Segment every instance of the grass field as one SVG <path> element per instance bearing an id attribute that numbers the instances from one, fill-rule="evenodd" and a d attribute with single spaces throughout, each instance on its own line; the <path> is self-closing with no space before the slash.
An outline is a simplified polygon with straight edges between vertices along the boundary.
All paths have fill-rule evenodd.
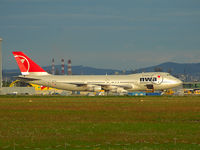
<path id="1" fill-rule="evenodd" d="M 10 97 L 0 96 L 0 149 L 21 150 L 26 149 L 43 150 L 71 150 L 75 149 L 88 150 L 124 150 L 150 150 L 154 149 L 159 150 L 200 150 L 200 97 Z"/>

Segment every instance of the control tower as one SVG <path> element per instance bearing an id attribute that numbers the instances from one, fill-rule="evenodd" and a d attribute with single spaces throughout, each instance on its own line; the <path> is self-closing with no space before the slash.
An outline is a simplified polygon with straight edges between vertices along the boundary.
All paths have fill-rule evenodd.
<path id="1" fill-rule="evenodd" d="M 0 91 L 2 88 L 2 40 L 4 39 L 0 38 Z"/>

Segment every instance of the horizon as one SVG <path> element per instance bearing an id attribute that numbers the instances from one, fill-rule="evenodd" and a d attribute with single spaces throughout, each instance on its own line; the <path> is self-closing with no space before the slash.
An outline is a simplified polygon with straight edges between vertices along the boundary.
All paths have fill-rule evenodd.
<path id="1" fill-rule="evenodd" d="M 200 62 L 198 63 L 199 62 L 195 63 L 186 63 L 172 62 L 162 62 L 162 63 L 150 66 L 138 68 L 136 69 L 125 70 L 128 71 L 135 71 L 144 69 L 154 67 L 158 67 L 156 66 L 162 65 L 168 63 L 173 63 L 181 65 L 187 65 L 200 64 Z M 113 68 L 99 68 L 91 66 L 79 65 L 72 65 L 72 67 L 76 67 L 80 66 L 83 67 L 87 67 L 97 69 L 113 70 L 124 71 L 124 70 L 117 69 Z M 8 69 L 2 68 L 2 70 L 19 70 L 20 73 L 20 71 L 18 66 L 17 64 L 17 68 L 12 68 Z M 39 66 L 43 68 L 47 67 L 51 67 L 51 65 L 41 66 L 38 64 Z M 55 67 L 59 67 L 59 65 L 61 70 L 61 61 L 60 64 L 55 64 Z M 67 64 L 65 62 L 65 68 L 67 68 Z"/>

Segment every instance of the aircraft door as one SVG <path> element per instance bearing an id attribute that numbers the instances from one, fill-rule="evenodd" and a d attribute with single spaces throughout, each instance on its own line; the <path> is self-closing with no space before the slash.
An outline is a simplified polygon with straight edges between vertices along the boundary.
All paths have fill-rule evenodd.
<path id="1" fill-rule="evenodd" d="M 105 82 L 106 84 L 110 84 L 110 79 L 106 76 Z"/>

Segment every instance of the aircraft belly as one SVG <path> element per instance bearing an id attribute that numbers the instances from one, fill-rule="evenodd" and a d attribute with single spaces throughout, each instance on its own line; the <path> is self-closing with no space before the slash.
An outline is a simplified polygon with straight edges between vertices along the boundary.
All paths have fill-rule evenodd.
<path id="1" fill-rule="evenodd" d="M 41 85 L 54 88 L 63 90 L 67 90 L 72 91 L 72 90 L 77 91 L 85 91 L 86 89 L 86 87 L 84 86 L 79 86 L 72 84 L 63 83 L 57 82 L 49 82 L 45 81 L 47 82 L 43 81 L 31 81 L 30 83 Z"/>
<path id="2" fill-rule="evenodd" d="M 80 87 L 76 85 L 63 83 L 55 83 L 57 84 L 52 86 L 55 88 L 66 90 L 80 91 L 82 91 L 86 90 L 86 88 L 82 86 Z"/>

